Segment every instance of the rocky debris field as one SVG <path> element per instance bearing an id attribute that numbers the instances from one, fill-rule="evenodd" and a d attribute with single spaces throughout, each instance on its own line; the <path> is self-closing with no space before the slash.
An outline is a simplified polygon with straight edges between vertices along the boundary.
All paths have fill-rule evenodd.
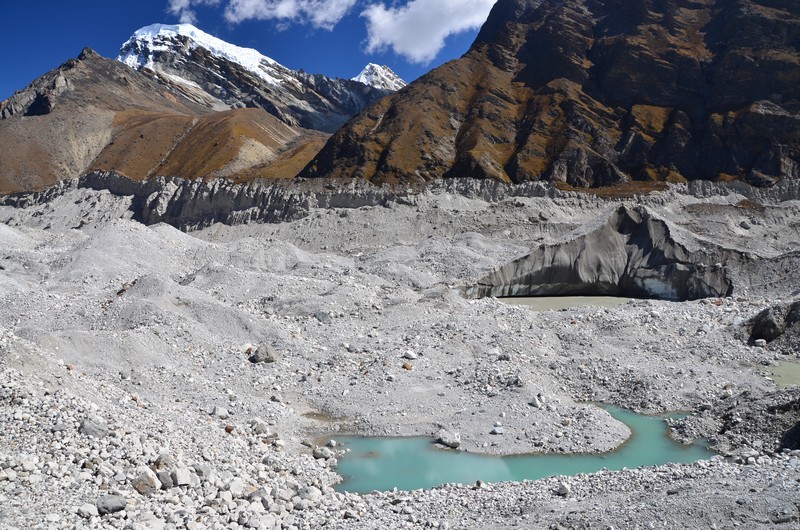
<path id="1" fill-rule="evenodd" d="M 701 197 L 677 188 L 635 200 L 612 200 L 571 194 L 493 199 L 437 189 L 407 199 L 352 208 L 310 207 L 304 215 L 273 224 L 215 225 L 186 234 L 164 223 L 147 226 L 130 219 L 133 198 L 103 190 L 69 187 L 45 200 L 30 201 L 26 207 L 0 206 L 0 437 L 0 528 L 450 528 L 513 527 L 574 528 L 797 527 L 800 523 L 800 458 L 792 431 L 800 421 L 797 389 L 777 389 L 767 368 L 778 363 L 797 362 L 800 346 L 785 332 L 778 348 L 751 336 L 754 317 L 769 307 L 789 308 L 796 301 L 799 203 L 789 199 L 756 202 L 734 189 Z M 728 297 L 682 302 L 635 300 L 612 309 L 592 307 L 538 313 L 491 298 L 465 299 L 464 288 L 543 244 L 552 246 L 605 221 L 622 203 L 644 207 L 675 230 L 692 234 L 693 245 L 713 244 L 748 258 L 726 264 L 734 288 Z M 707 462 L 506 484 L 446 486 L 429 491 L 346 494 L 333 491 L 341 448 L 329 442 L 341 434 L 443 436 L 460 450 L 497 454 L 544 452 L 597 452 L 611 450 L 628 438 L 629 430 L 591 402 L 609 402 L 646 413 L 683 410 L 696 413 L 674 425 L 677 439 L 707 438 L 726 455 Z"/>

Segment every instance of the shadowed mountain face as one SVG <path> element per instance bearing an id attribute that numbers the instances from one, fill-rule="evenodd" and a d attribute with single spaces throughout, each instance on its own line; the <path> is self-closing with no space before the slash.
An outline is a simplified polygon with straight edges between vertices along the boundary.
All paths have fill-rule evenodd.
<path id="1" fill-rule="evenodd" d="M 355 177 L 377 182 L 419 181 L 445 177 L 491 178 L 506 181 L 550 180 L 580 187 L 608 185 L 627 180 L 679 181 L 697 179 L 727 180 L 742 179 L 756 185 L 768 185 L 781 177 L 800 178 L 800 12 L 800 3 L 793 0 L 499 0 L 470 51 L 462 58 L 442 66 L 396 94 L 377 103 L 339 130 L 304 172 L 304 176 Z"/>

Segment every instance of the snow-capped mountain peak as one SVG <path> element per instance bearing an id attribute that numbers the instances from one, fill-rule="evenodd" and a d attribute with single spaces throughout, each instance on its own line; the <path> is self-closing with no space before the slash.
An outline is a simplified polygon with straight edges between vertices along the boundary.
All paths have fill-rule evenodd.
<path id="1" fill-rule="evenodd" d="M 387 66 L 382 66 L 371 63 L 364 68 L 360 74 L 352 79 L 353 80 L 380 89 L 394 91 L 398 91 L 408 84 Z"/>
<path id="2" fill-rule="evenodd" d="M 354 115 L 387 94 L 388 90 L 345 79 L 334 79 L 323 75 L 291 70 L 253 49 L 240 47 L 208 34 L 189 24 L 168 25 L 154 24 L 137 30 L 120 50 L 118 60 L 132 68 L 141 72 L 196 103 L 218 110 L 245 107 L 261 107 L 288 125 L 333 132 Z"/>
<path id="3" fill-rule="evenodd" d="M 163 24 L 155 24 L 138 29 L 122 48 L 118 60 L 136 69 L 146 68 L 155 69 L 154 54 L 170 50 L 174 45 L 175 40 L 187 39 L 190 48 L 203 48 L 213 55 L 237 64 L 271 84 L 279 84 L 281 76 L 279 72 L 289 70 L 274 60 L 253 49 L 236 46 L 204 32 L 190 24 L 167 25 Z"/>

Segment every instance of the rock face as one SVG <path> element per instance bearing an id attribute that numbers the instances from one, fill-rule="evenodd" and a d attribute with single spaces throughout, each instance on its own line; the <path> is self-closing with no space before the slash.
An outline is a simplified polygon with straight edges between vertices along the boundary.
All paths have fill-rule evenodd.
<path id="1" fill-rule="evenodd" d="M 255 50 L 237 47 L 205 33 L 189 24 L 171 25 L 156 24 L 138 30 L 122 47 L 118 59 L 126 64 L 166 83 L 187 97 L 201 103 L 219 108 L 256 107 L 263 108 L 289 126 L 333 132 L 351 117 L 382 97 L 392 92 L 391 88 L 370 86 L 357 80 L 334 79 L 321 75 L 292 70 L 261 54 Z"/>
<path id="2" fill-rule="evenodd" d="M 673 300 L 692 300 L 701 298 L 726 296 L 732 293 L 732 284 L 722 263 L 728 252 L 721 249 L 703 248 L 689 236 L 681 234 L 679 229 L 656 217 L 643 207 L 630 208 L 623 206 L 609 216 L 607 220 L 589 225 L 572 234 L 559 243 L 541 246 L 532 253 L 517 260 L 480 279 L 477 284 L 466 289 L 466 295 L 474 297 L 593 295 L 625 296 Z"/>
<path id="3" fill-rule="evenodd" d="M 446 177 L 490 178 L 505 181 L 549 180 L 577 187 L 600 186 L 627 180 L 683 181 L 687 179 L 742 180 L 765 186 L 783 177 L 800 178 L 800 101 L 796 87 L 800 81 L 800 4 L 790 0 L 499 0 L 468 54 L 425 75 L 403 91 L 377 103 L 337 132 L 304 172 L 305 176 L 354 177 L 377 182 L 420 181 Z"/>

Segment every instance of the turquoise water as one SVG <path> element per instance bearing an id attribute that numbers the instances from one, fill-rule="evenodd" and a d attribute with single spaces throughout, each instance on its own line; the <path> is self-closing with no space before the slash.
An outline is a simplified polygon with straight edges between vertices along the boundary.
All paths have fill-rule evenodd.
<path id="1" fill-rule="evenodd" d="M 490 482 L 532 480 L 557 475 L 571 475 L 596 472 L 604 468 L 616 470 L 673 463 L 690 463 L 710 458 L 715 454 L 700 444 L 686 446 L 669 439 L 664 417 L 639 415 L 616 407 L 603 406 L 612 416 L 628 425 L 633 434 L 621 447 L 611 453 L 569 455 L 549 454 L 496 457 L 435 448 L 429 438 L 379 438 L 345 437 L 336 440 L 351 451 L 340 459 L 338 471 L 346 480 L 336 486 L 336 490 L 364 493 L 376 490 L 387 491 L 395 487 L 401 490 L 425 489 L 448 483 L 472 484 L 479 480 Z"/>

